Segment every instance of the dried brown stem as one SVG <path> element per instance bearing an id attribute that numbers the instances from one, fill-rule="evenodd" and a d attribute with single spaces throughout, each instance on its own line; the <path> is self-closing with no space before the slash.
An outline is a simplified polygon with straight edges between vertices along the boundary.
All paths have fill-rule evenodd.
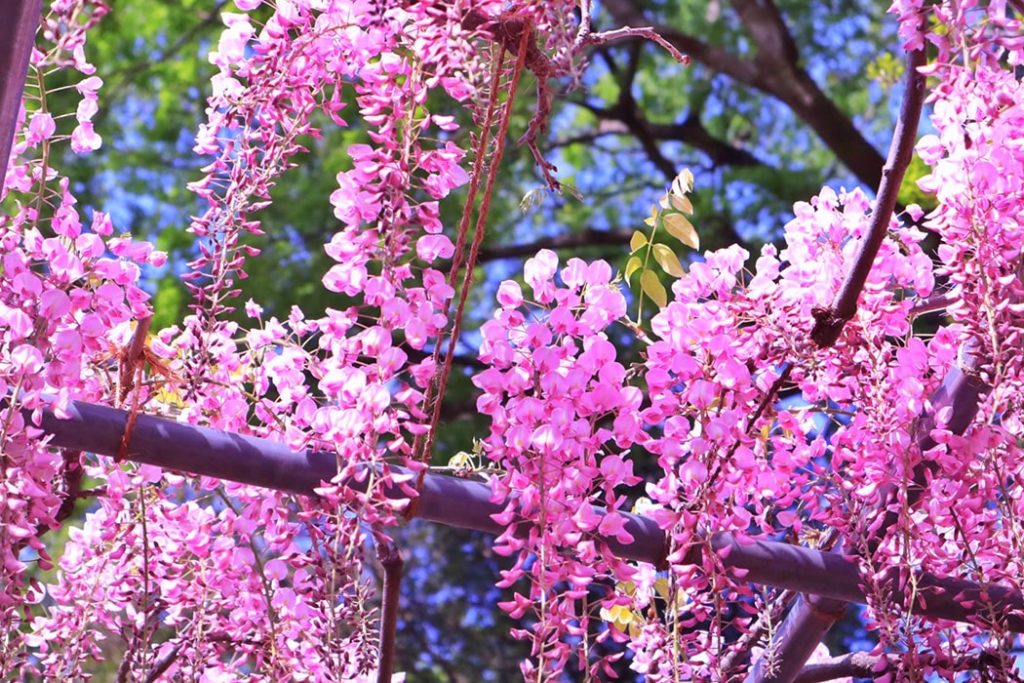
<path id="1" fill-rule="evenodd" d="M 547 125 L 553 107 L 553 94 L 550 81 L 564 74 L 564 68 L 554 62 L 538 47 L 534 28 L 530 19 L 508 12 L 494 16 L 472 9 L 462 21 L 462 27 L 470 31 L 477 30 L 499 44 L 511 54 L 519 54 L 521 45 L 525 45 L 524 67 L 535 75 L 537 82 L 537 102 L 536 109 L 518 143 L 525 146 L 530 150 L 550 189 L 557 193 L 562 187 L 554 174 L 558 169 L 545 159 L 537 141 Z M 650 26 L 626 27 L 598 33 L 590 32 L 590 2 L 584 2 L 582 6 L 581 23 L 573 48 L 578 49 L 633 38 L 642 38 L 654 42 L 668 51 L 677 62 L 688 65 L 690 59 Z"/>
<path id="2" fill-rule="evenodd" d="M 165 655 L 156 661 L 146 678 L 144 683 L 155 683 L 170 667 L 178 657 L 181 649 L 180 645 L 173 648 Z"/>

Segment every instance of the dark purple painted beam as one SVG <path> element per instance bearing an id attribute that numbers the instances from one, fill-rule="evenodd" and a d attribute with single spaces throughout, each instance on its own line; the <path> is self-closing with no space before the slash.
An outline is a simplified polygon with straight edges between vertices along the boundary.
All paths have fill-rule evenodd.
<path id="1" fill-rule="evenodd" d="M 41 0 L 0 0 L 0 184 L 5 176 L 15 133 L 15 125 L 23 91 L 36 31 L 41 17 Z"/>
<path id="2" fill-rule="evenodd" d="M 836 622 L 845 614 L 848 602 L 861 602 L 838 599 L 822 594 L 800 595 L 774 637 L 772 646 L 774 669 L 765 671 L 763 658 L 756 663 L 746 683 L 789 683 L 797 677 L 818 644 Z M 945 428 L 960 435 L 968 428 L 976 415 L 981 401 L 988 392 L 988 387 L 970 373 L 954 368 L 948 373 L 943 382 L 930 398 L 931 410 L 922 415 L 916 438 L 921 453 L 937 445 L 930 434 L 936 425 L 935 416 L 949 408 L 952 412 Z M 953 580 L 942 580 L 946 588 L 928 598 L 930 616 L 965 621 L 966 612 L 953 598 L 962 593 L 965 600 L 969 594 L 974 601 L 983 597 L 975 584 L 972 588 Z M 914 488 L 909 495 L 909 506 L 914 506 L 927 484 L 926 474 L 935 464 L 925 461 L 917 466 L 913 474 Z M 869 552 L 874 552 L 886 530 L 898 522 L 898 515 L 891 511 L 885 513 L 873 537 L 868 542 Z M 879 492 L 880 508 L 884 509 L 894 490 L 890 485 Z M 972 369 L 977 360 L 966 348 L 964 363 Z M 991 590 L 999 591 L 999 597 L 993 596 L 994 604 L 999 604 L 1008 597 L 995 585 Z M 921 576 L 934 589 L 940 580 L 932 575 Z M 1013 623 L 1016 630 L 1020 627 L 1020 614 Z M 850 547 L 850 553 L 856 552 L 856 547 Z M 1006 605 L 1017 604 L 1010 600 Z M 893 598 L 899 600 L 898 593 Z"/>
<path id="3" fill-rule="evenodd" d="M 219 478 L 302 495 L 315 495 L 313 490 L 336 473 L 334 454 L 313 452 L 297 453 L 277 442 L 179 423 L 155 416 L 139 415 L 128 451 L 131 460 L 173 470 Z M 712 535 L 712 546 L 728 567 L 738 570 L 746 581 L 818 595 L 825 599 L 864 603 L 857 560 L 832 552 L 825 552 L 773 541 L 737 539 L 725 532 Z M 496 534 L 506 529 L 491 518 L 504 507 L 491 499 L 491 489 L 481 482 L 427 473 L 416 515 L 424 520 Z M 53 445 L 112 456 L 117 453 L 128 415 L 124 410 L 72 401 L 67 419 L 58 419 L 49 409 L 42 412 L 42 428 L 49 434 Z M 979 596 L 982 589 L 973 583 L 923 575 L 919 580 L 928 605 L 914 607 L 921 615 L 965 621 L 975 613 L 962 607 L 955 599 L 961 594 Z M 652 519 L 628 514 L 627 528 L 636 540 L 628 545 L 606 538 L 611 550 L 624 559 L 658 563 L 664 559 L 665 535 Z M 1024 632 L 1024 596 L 1003 587 L 988 586 L 989 595 L 1007 612 L 1017 612 L 1008 620 L 1013 629 Z M 402 499 L 406 497 L 396 486 L 387 495 Z"/>

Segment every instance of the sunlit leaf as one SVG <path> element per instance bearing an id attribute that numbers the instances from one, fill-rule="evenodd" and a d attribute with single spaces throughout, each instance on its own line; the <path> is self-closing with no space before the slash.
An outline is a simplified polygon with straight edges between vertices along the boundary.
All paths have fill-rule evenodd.
<path id="1" fill-rule="evenodd" d="M 665 244 L 655 244 L 653 246 L 655 259 L 664 271 L 674 277 L 680 277 L 685 273 L 676 254 Z"/>
<path id="2" fill-rule="evenodd" d="M 651 227 L 655 225 L 657 221 L 658 211 L 656 206 L 652 206 L 650 216 L 644 220 L 645 224 Z"/>
<path id="3" fill-rule="evenodd" d="M 677 213 L 664 215 L 664 224 L 667 231 L 673 236 L 688 246 L 695 249 L 699 249 L 699 239 L 695 229 L 688 219 L 681 214 Z"/>
<path id="4" fill-rule="evenodd" d="M 640 231 L 635 231 L 630 240 L 630 247 L 631 253 L 634 253 L 647 244 L 647 239 L 645 234 Z"/>
<path id="5" fill-rule="evenodd" d="M 457 469 L 461 469 L 470 468 L 472 465 L 472 455 L 461 450 L 451 457 L 448 462 L 448 466 Z"/>
<path id="6" fill-rule="evenodd" d="M 659 308 L 663 308 L 667 303 L 667 292 L 654 271 L 650 270 L 645 270 L 641 275 L 640 283 L 643 293 L 651 299 Z"/>
<path id="7" fill-rule="evenodd" d="M 628 281 L 632 274 L 642 267 L 642 262 L 640 258 L 636 256 L 632 256 L 627 262 L 624 273 L 624 278 Z"/>
<path id="8" fill-rule="evenodd" d="M 693 207 L 689 197 L 681 196 L 674 194 L 669 194 L 668 196 L 672 206 L 677 210 L 687 214 L 693 214 Z"/>
<path id="9" fill-rule="evenodd" d="M 692 189 L 694 178 L 692 173 L 689 169 L 685 169 L 673 180 L 672 187 L 672 191 L 673 193 L 681 196 L 689 193 Z"/>

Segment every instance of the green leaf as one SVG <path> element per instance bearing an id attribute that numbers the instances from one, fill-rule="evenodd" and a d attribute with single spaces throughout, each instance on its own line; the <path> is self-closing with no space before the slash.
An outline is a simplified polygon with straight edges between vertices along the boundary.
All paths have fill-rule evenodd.
<path id="1" fill-rule="evenodd" d="M 642 267 L 642 262 L 640 258 L 636 256 L 631 256 L 627 262 L 624 272 L 624 276 L 627 281 L 634 272 Z"/>
<path id="2" fill-rule="evenodd" d="M 685 273 L 676 254 L 665 244 L 655 244 L 653 246 L 655 259 L 664 271 L 674 277 L 680 277 Z"/>
<path id="3" fill-rule="evenodd" d="M 634 253 L 647 244 L 647 239 L 645 234 L 640 231 L 635 231 L 630 240 L 630 253 Z"/>
<path id="4" fill-rule="evenodd" d="M 663 308 L 667 303 L 667 292 L 654 271 L 650 270 L 645 270 L 641 275 L 640 283 L 642 291 L 653 301 L 657 304 L 659 308 Z"/>
<path id="5" fill-rule="evenodd" d="M 695 229 L 687 218 L 680 213 L 664 214 L 663 219 L 666 230 L 672 235 L 688 246 L 695 249 L 699 249 L 699 239 Z"/>

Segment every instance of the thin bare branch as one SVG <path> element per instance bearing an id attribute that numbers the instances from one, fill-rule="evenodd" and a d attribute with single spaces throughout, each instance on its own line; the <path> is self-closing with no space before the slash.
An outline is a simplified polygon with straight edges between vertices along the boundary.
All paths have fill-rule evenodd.
<path id="1" fill-rule="evenodd" d="M 577 249 L 582 247 L 611 245 L 620 246 L 629 243 L 634 230 L 601 230 L 588 228 L 582 231 L 573 233 L 565 233 L 550 237 L 543 238 L 527 243 L 488 246 L 481 249 L 479 260 L 484 261 L 513 258 L 519 258 L 531 256 L 541 249 Z"/>

